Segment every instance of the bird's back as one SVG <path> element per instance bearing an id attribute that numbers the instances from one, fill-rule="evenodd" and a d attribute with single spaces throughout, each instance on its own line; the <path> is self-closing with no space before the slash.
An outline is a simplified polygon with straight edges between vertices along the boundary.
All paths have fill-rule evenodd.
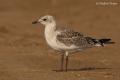
<path id="1" fill-rule="evenodd" d="M 82 49 L 92 47 L 94 46 L 94 42 L 91 37 L 86 37 L 82 34 L 78 32 L 76 32 L 73 30 L 68 28 L 64 28 L 60 30 L 58 30 L 59 35 L 58 33 L 57 36 L 57 40 L 61 43 L 62 43 L 66 46 L 72 46 L 72 45 L 76 46 L 76 49 Z"/>

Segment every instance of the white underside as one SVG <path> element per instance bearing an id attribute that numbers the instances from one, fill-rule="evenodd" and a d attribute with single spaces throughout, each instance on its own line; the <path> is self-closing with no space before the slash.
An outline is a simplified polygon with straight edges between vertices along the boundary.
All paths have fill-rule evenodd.
<path id="1" fill-rule="evenodd" d="M 53 27 L 51 27 L 49 26 L 51 25 L 45 27 L 45 38 L 49 46 L 56 50 L 63 50 L 67 51 L 68 50 L 72 50 L 77 48 L 75 45 L 67 46 L 59 41 L 58 41 L 56 37 L 58 33 L 59 32 L 55 31 Z"/>
<path id="2" fill-rule="evenodd" d="M 98 47 L 102 46 L 99 44 L 94 45 L 97 47 Z"/>

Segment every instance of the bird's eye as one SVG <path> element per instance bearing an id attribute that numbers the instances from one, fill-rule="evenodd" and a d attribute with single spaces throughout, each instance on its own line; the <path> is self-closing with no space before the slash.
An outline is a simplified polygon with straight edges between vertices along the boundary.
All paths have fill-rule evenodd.
<path id="1" fill-rule="evenodd" d="M 43 21 L 46 21 L 48 19 L 43 19 Z"/>

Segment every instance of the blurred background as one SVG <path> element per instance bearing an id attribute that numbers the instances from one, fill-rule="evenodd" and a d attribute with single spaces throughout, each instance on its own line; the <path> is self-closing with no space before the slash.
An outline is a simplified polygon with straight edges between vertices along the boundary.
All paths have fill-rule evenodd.
<path id="1" fill-rule="evenodd" d="M 120 2 L 117 0 L 61 0 L 8 0 L 0 0 L 0 80 L 44 80 L 99 80 L 119 80 L 120 78 Z M 110 45 L 104 47 L 88 49 L 88 50 L 77 53 L 74 56 L 73 53 L 70 57 L 69 71 L 67 73 L 65 72 L 57 72 L 53 70 L 59 70 L 60 66 L 60 54 L 49 47 L 48 46 L 45 41 L 44 36 L 44 28 L 41 24 L 33 25 L 32 26 L 32 21 L 33 21 L 45 15 L 50 15 L 54 16 L 58 23 L 66 25 L 68 25 L 75 30 L 83 33 L 83 34 L 98 38 L 112 38 L 112 40 L 116 42 L 116 44 Z M 111 3 L 116 3 L 118 4 L 114 5 Z"/>

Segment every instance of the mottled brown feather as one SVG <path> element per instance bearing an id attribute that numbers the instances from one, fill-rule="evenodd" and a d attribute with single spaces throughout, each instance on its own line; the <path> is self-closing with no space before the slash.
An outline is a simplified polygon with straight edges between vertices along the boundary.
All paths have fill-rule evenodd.
<path id="1" fill-rule="evenodd" d="M 67 28 L 63 28 L 63 30 L 57 30 L 61 33 L 57 34 L 57 40 L 62 43 L 66 45 L 67 46 L 75 45 L 76 46 L 80 48 L 84 48 L 93 47 L 94 45 L 94 43 L 91 37 L 86 37 L 82 34 L 78 32 L 76 32 L 72 30 Z"/>

